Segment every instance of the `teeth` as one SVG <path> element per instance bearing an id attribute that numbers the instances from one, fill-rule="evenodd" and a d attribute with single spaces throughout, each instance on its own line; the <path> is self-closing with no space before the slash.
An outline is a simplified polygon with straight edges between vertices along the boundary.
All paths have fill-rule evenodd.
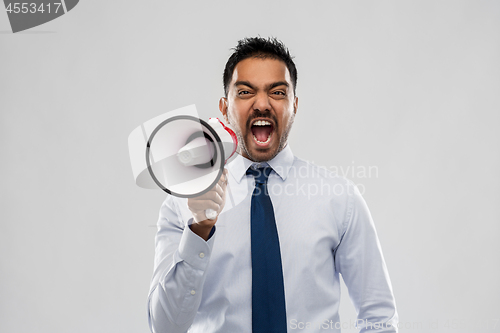
<path id="1" fill-rule="evenodd" d="M 272 124 L 268 121 L 264 120 L 259 120 L 253 123 L 254 126 L 268 126 Z"/>

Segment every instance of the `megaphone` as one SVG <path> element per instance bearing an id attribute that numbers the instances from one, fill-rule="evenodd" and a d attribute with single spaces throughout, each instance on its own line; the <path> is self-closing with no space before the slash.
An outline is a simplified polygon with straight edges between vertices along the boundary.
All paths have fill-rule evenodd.
<path id="1" fill-rule="evenodd" d="M 128 139 L 130 159 L 136 184 L 143 188 L 159 188 L 172 195 L 185 198 L 196 197 L 210 190 L 219 180 L 223 172 L 225 164 L 236 151 L 237 145 L 237 138 L 234 132 L 223 124 L 218 118 L 210 118 L 207 123 L 198 117 L 195 105 L 191 105 L 154 118 L 133 130 Z M 215 211 L 206 210 L 207 218 L 214 219 L 217 215 Z"/>

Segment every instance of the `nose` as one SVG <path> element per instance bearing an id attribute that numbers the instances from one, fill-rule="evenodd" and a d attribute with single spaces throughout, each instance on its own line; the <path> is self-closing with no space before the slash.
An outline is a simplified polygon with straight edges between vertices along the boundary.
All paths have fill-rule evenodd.
<path id="1" fill-rule="evenodd" d="M 253 107 L 255 111 L 265 112 L 266 111 L 270 111 L 271 107 L 268 94 L 264 92 L 258 92 L 254 101 Z"/>

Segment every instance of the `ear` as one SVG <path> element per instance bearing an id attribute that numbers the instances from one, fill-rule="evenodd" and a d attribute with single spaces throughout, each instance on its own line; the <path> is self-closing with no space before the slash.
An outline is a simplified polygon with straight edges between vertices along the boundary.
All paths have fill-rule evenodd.
<path id="1" fill-rule="evenodd" d="M 223 115 L 224 118 L 227 124 L 229 124 L 229 120 L 227 116 L 227 112 L 228 104 L 227 98 L 223 97 L 219 100 L 219 109 Z"/>
<path id="2" fill-rule="evenodd" d="M 298 97 L 294 97 L 294 104 L 293 102 L 294 108 L 294 115 L 295 115 L 298 109 Z"/>

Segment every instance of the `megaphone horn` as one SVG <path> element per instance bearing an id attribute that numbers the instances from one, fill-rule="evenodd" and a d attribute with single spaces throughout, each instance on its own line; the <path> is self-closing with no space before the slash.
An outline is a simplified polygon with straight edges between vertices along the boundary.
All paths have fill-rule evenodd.
<path id="1" fill-rule="evenodd" d="M 216 118 L 210 118 L 208 123 L 196 117 L 196 110 L 194 105 L 167 113 L 151 120 L 136 128 L 129 136 L 129 151 L 134 175 L 137 185 L 144 188 L 160 188 L 172 195 L 186 198 L 198 196 L 210 190 L 220 179 L 226 162 L 235 153 L 237 146 L 237 139 L 235 133 Z M 208 211 L 206 215 L 210 218 Z"/>

